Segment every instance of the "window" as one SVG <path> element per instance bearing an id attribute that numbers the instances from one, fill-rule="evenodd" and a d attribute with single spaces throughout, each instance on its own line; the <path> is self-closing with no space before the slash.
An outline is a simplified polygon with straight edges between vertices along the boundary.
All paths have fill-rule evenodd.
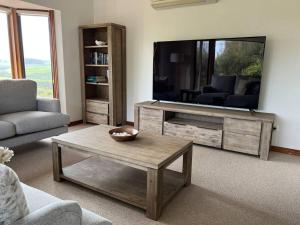
<path id="1" fill-rule="evenodd" d="M 25 10 L 27 9 L 18 10 L 14 8 L 4 6 L 0 6 L 0 79 L 30 79 L 37 82 L 37 94 L 41 97 L 59 97 L 57 56 L 56 48 L 54 12 L 53 10 Z"/>
<path id="2" fill-rule="evenodd" d="M 11 65 L 9 38 L 8 27 L 8 16 L 6 12 L 4 12 L 0 11 L 0 79 L 10 79 L 12 78 Z"/>
<path id="3" fill-rule="evenodd" d="M 45 97 L 53 97 L 53 84 L 51 66 L 50 38 L 49 33 L 49 20 L 48 15 L 27 15 L 20 13 L 21 28 L 22 40 L 24 61 L 25 71 L 25 75 L 26 79 L 30 79 L 37 82 L 38 90 L 38 96 Z"/>

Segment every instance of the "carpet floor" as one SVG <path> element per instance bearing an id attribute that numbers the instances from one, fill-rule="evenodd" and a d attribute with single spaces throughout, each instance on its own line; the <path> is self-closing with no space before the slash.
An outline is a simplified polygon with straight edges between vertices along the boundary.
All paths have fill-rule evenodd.
<path id="1" fill-rule="evenodd" d="M 192 178 L 192 185 L 181 190 L 164 210 L 159 221 L 153 221 L 145 217 L 144 211 L 121 202 L 70 183 L 66 181 L 59 183 L 53 181 L 52 170 L 51 139 L 47 139 L 31 144 L 22 146 L 15 149 L 15 156 L 9 165 L 16 171 L 22 181 L 27 184 L 47 192 L 62 199 L 78 201 L 80 205 L 111 220 L 114 225 L 285 225 L 300 224 L 300 157 L 271 152 L 269 161 L 264 161 L 252 156 L 207 148 L 199 146 L 194 146 Z M 63 150 L 63 165 L 68 165 L 88 157 L 87 153 Z M 170 167 L 175 170 L 181 170 L 181 162 L 179 159 Z M 83 126 L 77 126 L 70 131 L 83 128 Z"/>

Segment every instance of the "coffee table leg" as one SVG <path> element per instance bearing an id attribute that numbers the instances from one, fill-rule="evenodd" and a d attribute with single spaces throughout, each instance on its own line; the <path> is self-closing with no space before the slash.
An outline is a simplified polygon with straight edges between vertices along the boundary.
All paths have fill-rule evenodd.
<path id="1" fill-rule="evenodd" d="M 62 181 L 61 180 L 60 176 L 62 173 L 62 168 L 61 151 L 61 147 L 59 147 L 57 143 L 53 142 L 52 145 L 52 152 L 53 168 L 53 172 L 54 180 L 58 182 Z"/>
<path id="2" fill-rule="evenodd" d="M 155 170 L 157 169 L 148 169 L 147 176 L 147 204 L 146 213 L 147 217 L 154 220 L 158 220 L 159 217 L 162 211 L 163 203 L 163 169 Z"/>
<path id="3" fill-rule="evenodd" d="M 189 151 L 186 152 L 183 156 L 183 163 L 182 172 L 185 178 L 185 185 L 183 186 L 189 186 L 191 183 L 192 164 L 192 160 L 193 146 L 191 146 Z"/>

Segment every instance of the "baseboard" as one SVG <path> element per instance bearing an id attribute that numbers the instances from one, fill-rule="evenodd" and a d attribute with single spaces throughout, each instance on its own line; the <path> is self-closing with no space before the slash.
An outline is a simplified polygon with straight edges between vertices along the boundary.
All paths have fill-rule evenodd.
<path id="1" fill-rule="evenodd" d="M 70 122 L 69 127 L 75 126 L 83 123 L 83 120 L 80 120 L 76 121 Z"/>
<path id="2" fill-rule="evenodd" d="M 134 126 L 134 122 L 126 121 L 126 125 L 133 126 Z"/>
<path id="3" fill-rule="evenodd" d="M 291 155 L 300 156 L 300 151 L 295 149 L 285 148 L 284 147 L 272 146 L 271 149 L 271 151 L 282 153 Z"/>

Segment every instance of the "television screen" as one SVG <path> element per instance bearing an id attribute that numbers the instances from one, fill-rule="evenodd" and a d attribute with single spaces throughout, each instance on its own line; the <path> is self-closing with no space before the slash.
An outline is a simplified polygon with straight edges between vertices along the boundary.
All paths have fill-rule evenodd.
<path id="1" fill-rule="evenodd" d="M 188 103 L 252 109 L 257 109 L 259 100 L 264 53 L 266 37 L 249 37 L 245 38 L 216 39 L 202 40 L 155 42 L 154 44 L 153 83 L 153 99 L 158 100 Z"/>

